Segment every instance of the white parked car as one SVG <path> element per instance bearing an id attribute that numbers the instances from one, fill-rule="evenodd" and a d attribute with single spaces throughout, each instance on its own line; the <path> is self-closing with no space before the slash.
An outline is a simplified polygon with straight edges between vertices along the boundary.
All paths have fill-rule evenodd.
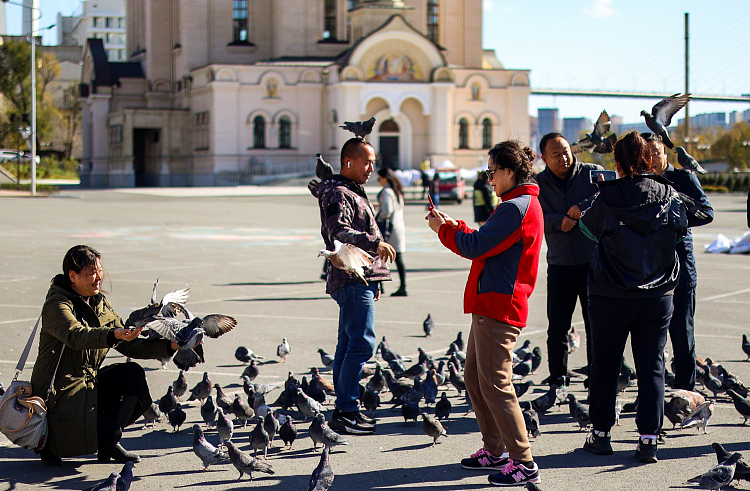
<path id="1" fill-rule="evenodd" d="M 0 163 L 10 163 L 17 160 L 20 154 L 20 160 L 26 163 L 30 162 L 30 153 L 20 152 L 16 150 L 8 149 L 0 149 Z M 37 164 L 40 164 L 41 160 L 39 155 L 37 155 L 35 160 Z"/>

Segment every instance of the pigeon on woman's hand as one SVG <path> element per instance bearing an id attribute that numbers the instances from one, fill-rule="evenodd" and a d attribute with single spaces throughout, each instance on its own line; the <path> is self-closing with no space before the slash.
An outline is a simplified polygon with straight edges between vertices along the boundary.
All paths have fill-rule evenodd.
<path id="1" fill-rule="evenodd" d="M 189 296 L 189 288 L 172 291 L 164 296 L 160 303 L 157 300 L 156 294 L 159 283 L 159 279 L 157 279 L 152 291 L 151 301 L 149 305 L 143 308 L 132 311 L 124 325 L 129 328 L 139 328 L 144 326 L 158 317 L 173 317 L 181 310 L 180 307 L 187 303 Z"/>

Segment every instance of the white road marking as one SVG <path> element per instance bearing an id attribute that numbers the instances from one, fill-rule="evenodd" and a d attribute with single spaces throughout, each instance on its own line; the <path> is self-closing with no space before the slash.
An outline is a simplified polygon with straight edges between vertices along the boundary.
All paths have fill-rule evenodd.
<path id="1" fill-rule="evenodd" d="M 740 294 L 750 292 L 750 288 L 746 288 L 744 289 L 717 295 L 702 298 L 697 300 L 698 302 L 715 300 L 716 299 L 723 298 Z"/>

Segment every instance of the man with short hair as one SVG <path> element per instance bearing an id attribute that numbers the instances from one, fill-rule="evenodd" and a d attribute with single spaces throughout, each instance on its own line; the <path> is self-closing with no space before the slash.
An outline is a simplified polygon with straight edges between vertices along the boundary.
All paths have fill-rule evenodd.
<path id="1" fill-rule="evenodd" d="M 697 277 L 691 232 L 689 227 L 686 237 L 676 246 L 680 265 L 679 280 L 673 296 L 674 311 L 669 326 L 669 333 L 672 345 L 675 376 L 674 389 L 694 390 L 696 378 L 696 365 L 694 332 L 695 294 L 697 283 Z M 651 157 L 651 171 L 664 177 L 672 182 L 675 190 L 691 198 L 702 206 L 707 218 L 700 220 L 688 213 L 688 227 L 704 225 L 713 222 L 713 210 L 696 176 L 690 172 L 682 169 L 677 169 L 670 164 L 662 140 L 652 133 L 642 133 L 641 136 L 647 141 Z"/>
<path id="2" fill-rule="evenodd" d="M 366 434 L 375 432 L 375 421 L 360 412 L 358 402 L 360 380 L 364 365 L 374 354 L 376 340 L 374 330 L 374 303 L 380 296 L 378 285 L 382 281 L 391 280 L 386 261 L 394 261 L 395 250 L 384 241 L 376 223 L 373 208 L 363 187 L 374 170 L 376 157 L 371 144 L 359 138 L 352 138 L 345 143 L 341 152 L 341 171 L 326 178 L 319 183 L 314 180 L 309 185 L 312 194 L 318 198 L 321 218 L 321 233 L 327 250 L 334 250 L 334 240 L 354 245 L 376 256 L 371 266 L 365 269 L 366 282 L 350 272 L 333 267 L 329 260 L 326 281 L 326 291 L 339 305 L 338 343 L 336 349 L 333 368 L 334 387 L 336 394 L 335 410 L 330 421 L 330 427 L 339 433 Z"/>
<path id="3" fill-rule="evenodd" d="M 587 279 L 596 243 L 586 238 L 577 226 L 582 211 L 588 207 L 590 200 L 598 190 L 596 184 L 592 184 L 590 175 L 592 170 L 603 170 L 602 165 L 579 163 L 572 154 L 568 141 L 560 133 L 549 133 L 541 138 L 540 149 L 547 168 L 535 176 L 540 188 L 539 200 L 544 214 L 544 230 L 547 247 L 547 308 L 548 326 L 547 339 L 549 376 L 544 382 L 552 384 L 565 385 L 569 382 L 568 359 L 568 334 L 571 329 L 571 322 L 577 301 L 580 301 L 586 336 L 586 355 L 590 366 L 591 356 L 590 328 L 588 312 Z"/>

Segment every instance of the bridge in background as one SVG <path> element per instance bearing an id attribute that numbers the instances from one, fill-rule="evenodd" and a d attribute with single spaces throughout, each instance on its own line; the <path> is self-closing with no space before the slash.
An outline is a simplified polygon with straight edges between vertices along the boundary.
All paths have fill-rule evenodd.
<path id="1" fill-rule="evenodd" d="M 575 89 L 556 89 L 532 88 L 531 95 L 567 96 L 576 97 L 605 97 L 628 98 L 653 99 L 659 99 L 671 96 L 673 93 L 654 92 L 619 91 L 603 90 Z M 721 102 L 741 102 L 750 103 L 750 94 L 744 94 L 739 96 L 723 95 L 710 95 L 692 94 L 692 101 L 698 101 Z"/>

